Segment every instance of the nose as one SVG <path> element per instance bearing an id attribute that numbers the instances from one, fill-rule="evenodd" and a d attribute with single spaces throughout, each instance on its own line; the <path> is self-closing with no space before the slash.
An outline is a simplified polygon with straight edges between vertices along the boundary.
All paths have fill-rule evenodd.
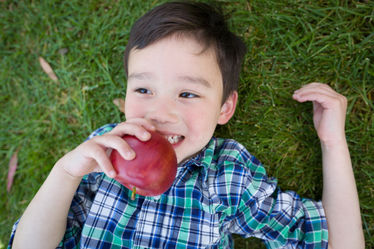
<path id="1" fill-rule="evenodd" d="M 152 102 L 152 108 L 150 108 L 146 118 L 157 124 L 174 123 L 178 122 L 178 114 L 176 104 L 174 101 L 167 99 L 162 98 L 158 98 L 157 100 Z"/>

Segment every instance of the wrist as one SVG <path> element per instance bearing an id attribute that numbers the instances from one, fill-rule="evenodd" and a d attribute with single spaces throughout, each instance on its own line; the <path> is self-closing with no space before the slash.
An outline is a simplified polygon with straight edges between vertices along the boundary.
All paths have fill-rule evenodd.
<path id="1" fill-rule="evenodd" d="M 345 137 L 342 137 L 342 138 L 331 140 L 322 140 L 321 138 L 320 142 L 322 150 L 323 151 L 338 150 L 336 149 L 346 148 L 348 147 L 347 142 Z"/>
<path id="2" fill-rule="evenodd" d="M 73 175 L 66 170 L 63 164 L 60 159 L 55 165 L 52 170 L 53 171 L 57 174 L 59 175 L 68 181 L 73 182 L 80 182 L 82 180 L 83 176 L 77 176 Z"/>

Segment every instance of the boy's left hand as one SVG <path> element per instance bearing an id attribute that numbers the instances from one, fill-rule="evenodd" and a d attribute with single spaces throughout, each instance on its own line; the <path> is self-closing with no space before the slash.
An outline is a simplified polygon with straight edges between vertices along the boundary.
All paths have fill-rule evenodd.
<path id="1" fill-rule="evenodd" d="M 333 90 L 332 88 L 325 84 L 319 83 L 310 83 L 295 91 L 293 97 L 296 101 L 303 102 L 308 101 L 312 101 L 314 114 L 313 118 L 316 131 L 322 143 L 329 146 L 345 141 L 345 120 L 347 105 L 347 99 L 342 95 Z"/>

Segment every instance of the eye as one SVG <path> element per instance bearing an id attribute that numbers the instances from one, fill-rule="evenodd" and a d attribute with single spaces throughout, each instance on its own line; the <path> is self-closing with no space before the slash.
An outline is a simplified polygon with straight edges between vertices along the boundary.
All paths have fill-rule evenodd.
<path id="1" fill-rule="evenodd" d="M 184 92 L 180 94 L 180 97 L 183 98 L 198 98 L 199 96 L 193 93 L 188 92 Z"/>
<path id="2" fill-rule="evenodd" d="M 150 94 L 151 93 L 148 89 L 144 88 L 139 88 L 135 89 L 135 92 L 142 94 Z"/>

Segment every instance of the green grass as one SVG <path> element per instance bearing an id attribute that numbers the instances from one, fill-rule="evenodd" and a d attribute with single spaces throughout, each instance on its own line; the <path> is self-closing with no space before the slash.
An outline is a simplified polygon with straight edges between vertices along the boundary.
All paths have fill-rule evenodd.
<path id="1" fill-rule="evenodd" d="M 232 29 L 245 39 L 248 51 L 241 76 L 240 99 L 235 116 L 228 125 L 216 129 L 219 136 L 234 138 L 242 143 L 266 165 L 269 175 L 277 177 L 281 188 L 295 190 L 305 197 L 321 199 L 322 182 L 320 145 L 312 124 L 312 110 L 310 104 L 299 104 L 291 99 L 292 92 L 304 84 L 314 81 L 326 82 L 349 99 L 346 128 L 358 189 L 367 248 L 374 248 L 374 126 L 374 5 L 372 1 L 299 1 L 295 0 L 269 1 L 222 1 Z M 16 221 L 40 186 L 57 159 L 83 141 L 91 131 L 106 123 L 122 121 L 124 117 L 111 102 L 115 98 L 124 98 L 125 80 L 122 59 L 131 24 L 147 10 L 162 1 L 77 1 L 12 1 L 2 0 L 0 4 L 0 141 L 0 248 L 7 244 L 12 224 Z M 12 191 L 6 193 L 6 177 L 9 158 L 19 148 L 19 164 Z M 54 69 L 59 79 L 58 83 L 51 81 L 41 69 L 38 60 L 39 55 L 45 58 Z M 264 248 L 258 240 L 251 239 L 247 240 L 235 236 L 236 248 Z M 68 49 L 64 55 L 61 49 Z"/>

